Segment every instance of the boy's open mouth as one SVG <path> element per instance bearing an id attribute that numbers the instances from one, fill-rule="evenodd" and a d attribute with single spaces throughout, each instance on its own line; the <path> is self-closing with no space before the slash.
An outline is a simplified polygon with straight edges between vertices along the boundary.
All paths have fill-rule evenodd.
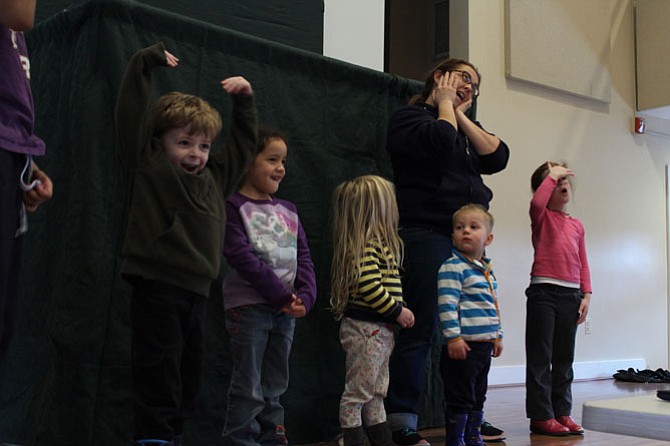
<path id="1" fill-rule="evenodd" d="M 198 168 L 198 164 L 194 165 L 182 164 L 182 168 L 189 173 L 196 173 Z"/>

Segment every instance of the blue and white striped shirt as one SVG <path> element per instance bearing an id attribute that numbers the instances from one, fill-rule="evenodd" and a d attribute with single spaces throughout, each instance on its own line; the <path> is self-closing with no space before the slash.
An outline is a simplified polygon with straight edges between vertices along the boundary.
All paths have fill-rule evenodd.
<path id="1" fill-rule="evenodd" d="M 497 284 L 491 265 L 490 259 L 484 258 L 481 261 L 470 259 L 458 250 L 453 250 L 452 257 L 443 263 L 438 272 L 438 310 L 441 330 L 445 339 L 450 342 L 460 339 L 467 341 L 493 341 L 503 336 L 498 305 L 496 296 Z"/>

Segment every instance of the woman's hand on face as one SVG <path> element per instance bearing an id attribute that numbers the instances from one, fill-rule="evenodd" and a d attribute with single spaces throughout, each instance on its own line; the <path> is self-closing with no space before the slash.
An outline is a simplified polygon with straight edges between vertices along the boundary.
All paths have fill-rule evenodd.
<path id="1" fill-rule="evenodd" d="M 456 93 L 459 82 L 459 74 L 455 72 L 446 72 L 441 75 L 437 81 L 432 93 L 434 103 L 438 108 L 440 104 L 446 101 L 450 102 L 454 104 L 457 97 Z"/>
<path id="2" fill-rule="evenodd" d="M 465 114 L 468 111 L 472 104 L 472 98 L 468 100 L 463 102 L 454 107 L 456 111 L 459 111 Z"/>

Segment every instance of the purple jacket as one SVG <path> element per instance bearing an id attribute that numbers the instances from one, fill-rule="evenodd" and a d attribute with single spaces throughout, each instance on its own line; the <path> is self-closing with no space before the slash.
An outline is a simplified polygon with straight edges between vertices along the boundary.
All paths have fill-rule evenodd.
<path id="1" fill-rule="evenodd" d="M 245 305 L 267 305 L 278 311 L 291 300 L 291 295 L 296 294 L 302 301 L 309 312 L 313 306 L 316 296 L 316 284 L 314 270 L 305 232 L 302 227 L 295 205 L 285 200 L 274 198 L 267 200 L 253 200 L 237 192 L 230 196 L 226 203 L 227 222 L 223 253 L 232 270 L 225 278 L 223 286 L 223 300 L 225 310 Z"/>
<path id="2" fill-rule="evenodd" d="M 30 66 L 25 39 L 23 33 L 15 31 L 0 25 L 0 149 L 18 153 L 41 156 L 45 154 L 45 144 L 40 138 L 33 134 L 34 126 L 34 113 L 33 100 L 30 87 Z"/>

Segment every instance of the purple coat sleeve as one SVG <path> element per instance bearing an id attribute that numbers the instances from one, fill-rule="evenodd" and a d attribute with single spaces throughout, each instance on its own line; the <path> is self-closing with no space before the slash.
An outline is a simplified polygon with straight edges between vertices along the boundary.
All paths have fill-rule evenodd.
<path id="1" fill-rule="evenodd" d="M 315 274 L 312 259 L 305 232 L 300 221 L 298 232 L 297 261 L 298 265 L 296 277 L 294 283 L 296 294 L 302 301 L 308 313 L 313 308 L 316 297 L 316 285 Z"/>

